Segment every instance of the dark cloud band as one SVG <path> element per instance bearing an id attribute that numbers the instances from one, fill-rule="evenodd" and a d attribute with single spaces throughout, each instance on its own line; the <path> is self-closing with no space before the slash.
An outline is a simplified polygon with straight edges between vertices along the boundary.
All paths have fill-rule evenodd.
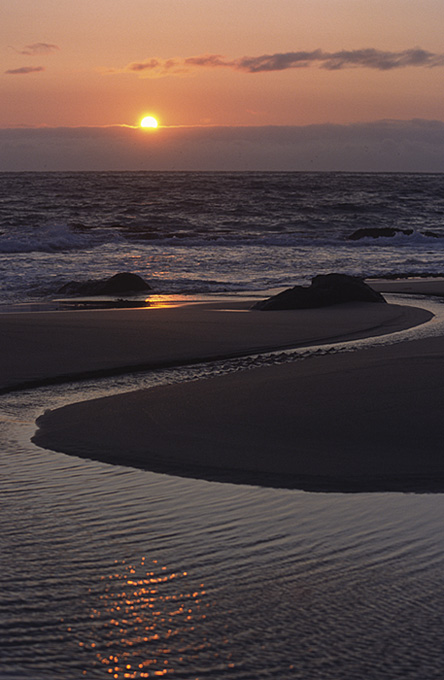
<path id="1" fill-rule="evenodd" d="M 100 128 L 93 127 L 85 128 L 22 128 L 0 129 L 0 171 L 48 170 L 241 170 L 383 172 L 444 172 L 444 125 L 442 121 L 420 120 L 384 120 L 374 122 L 343 125 L 325 124 L 299 126 L 217 127 L 162 127 L 153 135 L 144 133 L 140 128 L 120 126 Z"/>
<path id="2" fill-rule="evenodd" d="M 177 74 L 187 72 L 196 68 L 227 68 L 243 72 L 254 73 L 278 71 L 297 68 L 307 68 L 314 65 L 327 70 L 339 70 L 347 68 L 367 68 L 385 71 L 409 67 L 419 67 L 430 68 L 444 65 L 444 55 L 434 53 L 418 48 L 414 48 L 398 52 L 383 51 L 372 48 L 367 48 L 356 50 L 344 50 L 336 52 L 325 52 L 319 49 L 312 51 L 303 51 L 269 54 L 252 57 L 246 56 L 232 60 L 226 59 L 223 55 L 213 54 L 207 54 L 184 58 L 176 58 L 165 60 L 158 58 L 151 58 L 141 62 L 130 63 L 124 71 L 139 72 L 155 75 Z"/>
<path id="3" fill-rule="evenodd" d="M 307 67 L 314 63 L 318 63 L 320 67 L 329 70 L 339 70 L 344 68 L 357 67 L 370 68 L 380 70 L 388 70 L 414 66 L 431 67 L 444 65 L 444 55 L 438 55 L 418 48 L 397 52 L 382 51 L 371 48 L 356 50 L 342 51 L 331 53 L 318 50 L 311 52 L 291 52 L 250 58 L 245 57 L 235 61 L 235 68 L 245 71 L 254 72 L 282 70 L 293 68 Z"/>

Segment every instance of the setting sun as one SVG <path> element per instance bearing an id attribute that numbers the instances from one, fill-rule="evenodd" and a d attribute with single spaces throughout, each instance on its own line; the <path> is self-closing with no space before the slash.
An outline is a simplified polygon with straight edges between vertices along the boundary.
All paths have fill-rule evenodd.
<path id="1" fill-rule="evenodd" d="M 140 125 L 141 127 L 148 128 L 157 128 L 158 126 L 158 122 L 156 118 L 152 116 L 146 116 L 141 120 Z"/>

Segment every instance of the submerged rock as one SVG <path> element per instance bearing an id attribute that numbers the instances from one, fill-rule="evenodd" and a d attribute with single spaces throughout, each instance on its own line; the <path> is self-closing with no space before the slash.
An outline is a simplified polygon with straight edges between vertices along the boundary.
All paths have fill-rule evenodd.
<path id="1" fill-rule="evenodd" d="M 72 281 L 65 284 L 56 292 L 60 294 L 77 296 L 82 295 L 86 296 L 107 295 L 134 295 L 152 289 L 139 275 L 123 272 L 106 279 L 96 280 L 90 280 L 83 282 Z"/>
<path id="2" fill-rule="evenodd" d="M 280 310 L 315 308 L 356 301 L 386 303 L 384 297 L 369 286 L 360 278 L 342 274 L 333 273 L 325 275 L 319 275 L 313 278 L 310 287 L 298 286 L 286 290 L 266 300 L 261 301 L 255 304 L 252 309 L 265 311 Z"/>

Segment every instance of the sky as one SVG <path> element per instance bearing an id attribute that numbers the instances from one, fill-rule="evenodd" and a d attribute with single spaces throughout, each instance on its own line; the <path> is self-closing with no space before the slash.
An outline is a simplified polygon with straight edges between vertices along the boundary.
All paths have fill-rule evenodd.
<path id="1" fill-rule="evenodd" d="M 0 73 L 0 170 L 335 170 L 444 172 L 444 0 L 93 0 L 0 0 L 3 4 L 0 31 L 1 66 Z M 149 114 L 159 120 L 158 129 L 140 129 L 140 119 Z"/>

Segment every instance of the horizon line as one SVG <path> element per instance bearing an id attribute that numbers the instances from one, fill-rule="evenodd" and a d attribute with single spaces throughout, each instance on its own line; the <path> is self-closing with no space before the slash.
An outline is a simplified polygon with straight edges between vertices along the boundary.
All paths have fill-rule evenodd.
<path id="1" fill-rule="evenodd" d="M 122 129 L 139 130 L 144 133 L 153 134 L 160 130 L 179 129 L 196 129 L 231 128 L 235 129 L 244 128 L 295 128 L 329 126 L 336 126 L 341 127 L 361 125 L 367 125 L 377 123 L 431 122 L 444 124 L 444 119 L 414 117 L 412 118 L 383 118 L 361 121 L 353 121 L 340 123 L 327 121 L 320 123 L 286 124 L 273 123 L 268 124 L 186 124 L 164 125 L 160 124 L 155 128 L 146 128 L 139 125 L 134 125 L 123 123 L 115 123 L 99 125 L 51 125 L 47 124 L 31 125 L 22 124 L 0 127 L 1 131 L 12 130 L 44 130 L 67 129 L 111 129 L 115 128 Z"/>

